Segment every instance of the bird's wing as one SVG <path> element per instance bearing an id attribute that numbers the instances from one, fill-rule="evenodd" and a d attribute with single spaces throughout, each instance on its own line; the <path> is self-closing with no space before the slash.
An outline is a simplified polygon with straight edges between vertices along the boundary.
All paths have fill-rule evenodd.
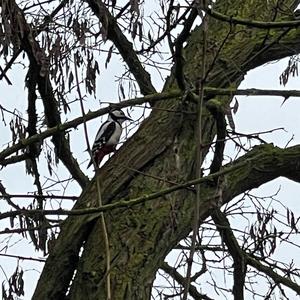
<path id="1" fill-rule="evenodd" d="M 115 122 L 107 121 L 102 124 L 97 133 L 93 146 L 92 151 L 94 151 L 100 148 L 107 143 L 107 142 L 110 138 L 114 132 L 116 128 L 116 126 Z"/>

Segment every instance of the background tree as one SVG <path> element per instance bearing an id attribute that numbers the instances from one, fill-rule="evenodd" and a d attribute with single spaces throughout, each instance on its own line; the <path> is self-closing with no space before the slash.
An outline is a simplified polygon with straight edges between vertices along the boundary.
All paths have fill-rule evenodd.
<path id="1" fill-rule="evenodd" d="M 26 118 L 1 106 L 4 124 L 11 114 L 10 128 L 13 140 L 0 152 L 0 164 L 6 168 L 25 161 L 26 172 L 34 178 L 35 193 L 27 208 L 17 204 L 1 182 L 1 194 L 11 208 L 1 214 L 1 220 L 10 220 L 11 224 L 2 234 L 20 233 L 30 239 L 35 248 L 49 254 L 32 299 L 131 299 L 174 298 L 214 299 L 218 293 L 224 298 L 244 299 L 249 294 L 266 299 L 300 294 L 299 269 L 291 262 L 277 261 L 276 256 L 280 244 L 294 245 L 298 233 L 297 216 L 285 206 L 278 212 L 274 204 L 265 207 L 266 200 L 255 196 L 248 191 L 281 176 L 300 182 L 300 145 L 282 148 L 264 142 L 260 135 L 236 133 L 230 105 L 234 95 L 280 95 L 285 98 L 300 95 L 294 91 L 236 90 L 247 72 L 268 62 L 290 56 L 289 65 L 280 78 L 284 85 L 297 71 L 297 57 L 300 47 L 297 13 L 298 1 L 205 1 L 157 1 L 155 11 L 148 13 L 147 3 L 140 1 L 29 1 L 1 0 L 1 54 L 3 63 L 0 78 L 8 84 L 14 84 L 9 70 L 21 63 L 26 71 L 25 81 L 27 97 Z M 111 107 L 142 106 L 151 112 L 138 129 L 97 173 L 91 182 L 86 175 L 85 166 L 78 165 L 76 155 L 88 148 L 87 121 L 107 113 Z M 125 70 L 118 82 L 120 98 L 134 97 L 85 114 L 92 106 L 86 95 L 95 95 L 102 64 L 107 68 L 112 57 L 119 55 L 124 62 Z M 63 195 L 67 188 L 57 174 L 64 171 L 83 190 L 73 209 L 69 210 L 55 199 L 71 199 Z M 7 284 L 3 284 L 3 298 L 10 299 L 23 293 L 22 269 L 18 268 Z M 150 75 L 150 68 L 165 72 L 171 63 L 172 67 L 161 93 L 157 91 Z M 152 289 L 159 268 L 170 284 L 169 288 Z M 81 145 L 71 148 L 70 138 L 80 134 L 73 129 L 82 124 L 84 129 L 80 133 Z M 212 275 L 220 266 L 229 283 L 224 286 Z M 172 266 L 164 261 L 172 249 L 181 252 Z M 224 155 L 225 144 L 237 147 L 228 160 Z M 257 291 L 254 281 L 262 277 L 266 286 L 263 292 Z M 232 228 L 233 216 L 247 219 L 246 226 L 241 222 Z M 210 289 L 203 289 L 206 274 L 210 275 Z M 53 185 L 61 190 L 62 195 L 53 195 Z M 46 160 L 50 176 L 44 179 Z M 232 109 L 235 113 L 239 106 L 236 101 Z M 62 222 L 64 214 L 69 216 Z"/>

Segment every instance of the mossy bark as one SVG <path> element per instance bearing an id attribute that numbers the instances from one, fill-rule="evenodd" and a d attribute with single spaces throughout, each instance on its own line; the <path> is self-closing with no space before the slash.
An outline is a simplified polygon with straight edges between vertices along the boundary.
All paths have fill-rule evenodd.
<path id="1" fill-rule="evenodd" d="M 194 177 L 196 104 L 178 98 L 159 102 L 154 108 L 149 118 L 145 120 L 136 134 L 126 142 L 123 146 L 101 170 L 98 176 L 101 182 L 101 191 L 104 204 L 124 199 L 129 199 L 163 189 L 170 186 L 170 182 L 184 182 Z M 195 194 L 192 189 L 186 189 L 128 209 L 117 209 L 105 214 L 111 253 L 112 300 L 123 299 L 150 299 L 151 287 L 157 271 L 165 257 L 174 246 L 191 231 L 194 208 Z M 105 252 L 101 222 L 94 216 L 68 217 L 63 226 L 62 230 L 54 248 L 48 259 L 40 279 L 33 299 L 63 299 L 68 288 L 70 288 L 68 299 L 106 299 L 105 278 Z M 261 65 L 271 60 L 291 55 L 300 51 L 300 33 L 296 30 L 290 30 L 283 38 L 273 43 L 284 30 L 270 31 L 239 26 L 232 27 L 219 21 L 210 19 L 208 29 L 208 47 L 207 58 L 209 74 L 207 82 L 207 86 L 224 87 L 237 87 L 248 70 Z M 250 175 L 251 171 L 256 173 L 251 162 L 251 153 L 235 162 L 241 164 L 241 169 L 227 177 L 225 185 L 230 182 L 230 187 L 225 191 L 223 201 L 226 202 L 246 188 L 257 186 L 285 172 L 284 165 L 280 171 Z M 277 1 L 245 0 L 217 1 L 215 9 L 224 14 L 264 21 L 273 21 L 272 8 Z M 184 51 L 186 63 L 185 72 L 189 82 L 195 84 L 201 74 L 202 38 L 202 28 L 198 27 L 193 32 Z M 200 217 L 203 221 L 215 206 L 215 188 L 211 185 L 201 185 L 201 195 Z M 74 208 L 96 207 L 97 199 L 96 178 L 93 179 Z M 204 106 L 203 124 L 202 128 L 203 144 L 207 145 L 212 142 L 215 135 L 215 120 Z M 252 154 L 257 163 L 259 155 L 273 153 L 278 156 L 277 149 L 271 146 L 254 150 Z M 219 100 L 225 106 L 229 104 L 231 97 L 222 96 Z M 175 86 L 177 81 L 171 76 L 165 89 Z M 299 1 L 284 1 L 284 10 Z M 79 259 L 78 253 L 82 246 L 84 251 Z M 241 182 L 243 176 L 247 176 L 247 183 Z M 77 274 L 71 283 L 74 270 Z M 208 149 L 203 149 L 204 157 Z M 281 20 L 278 14 L 276 21 Z M 297 156 L 298 150 L 293 155 Z"/>

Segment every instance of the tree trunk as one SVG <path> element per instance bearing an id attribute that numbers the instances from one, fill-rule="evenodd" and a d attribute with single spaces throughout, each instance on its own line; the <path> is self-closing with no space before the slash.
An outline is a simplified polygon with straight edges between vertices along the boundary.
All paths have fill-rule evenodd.
<path id="1" fill-rule="evenodd" d="M 131 199 L 170 187 L 174 182 L 181 183 L 194 178 L 196 109 L 197 105 L 190 99 L 175 98 L 157 103 L 148 119 L 144 121 L 140 128 L 96 175 L 100 179 L 103 204 L 116 202 L 122 199 Z M 112 299 L 150 299 L 152 284 L 158 269 L 171 249 L 191 231 L 195 204 L 195 192 L 192 188 L 180 190 L 157 199 L 128 208 L 115 209 L 105 213 L 111 256 Z M 81 216 L 71 216 L 65 221 L 58 239 L 53 250 L 49 256 L 35 292 L 33 299 L 63 299 L 69 288 L 69 299 L 106 299 L 105 276 L 105 249 L 101 223 L 97 215 L 85 215 Z M 209 73 L 206 85 L 217 87 L 238 87 L 247 71 L 271 60 L 282 58 L 300 52 L 300 33 L 292 29 L 283 34 L 283 30 L 266 30 L 231 25 L 209 17 L 207 36 L 208 40 L 207 59 Z M 295 147 L 290 149 L 287 155 L 271 145 L 258 147 L 237 161 L 225 167 L 233 171 L 222 179 L 224 183 L 223 203 L 230 201 L 233 197 L 250 188 L 256 187 L 269 180 L 282 175 L 298 180 L 298 171 L 296 164 L 289 165 L 292 156 L 295 163 L 299 155 L 299 148 Z M 232 1 L 217 1 L 214 9 L 220 13 L 241 18 L 265 21 L 273 21 L 272 7 L 276 1 L 251 1 L 236 0 Z M 193 32 L 184 51 L 186 64 L 185 73 L 190 83 L 195 85 L 201 73 L 202 41 L 202 29 L 200 25 Z M 209 216 L 211 210 L 219 204 L 216 198 L 216 185 L 206 182 L 201 185 L 200 222 Z M 207 108 L 207 103 L 213 104 L 207 97 L 204 102 L 202 129 L 203 145 L 209 145 L 215 137 L 215 120 Z M 82 194 L 75 208 L 88 208 L 97 206 L 97 194 L 96 179 L 95 177 Z M 232 97 L 223 96 L 215 99 L 224 108 L 228 107 Z M 175 79 L 172 74 L 165 86 L 165 91 L 177 86 Z M 300 1 L 284 1 L 283 12 L 289 7 L 293 9 Z M 287 173 L 287 166 L 295 169 L 293 175 Z M 277 169 L 274 168 L 274 158 L 278 159 Z M 203 151 L 203 158 L 208 151 L 207 146 Z M 257 166 L 269 172 L 257 171 Z M 81 246 L 84 250 L 79 258 Z M 280 15 L 277 15 L 276 21 L 280 20 Z M 76 269 L 75 279 L 71 281 Z"/>

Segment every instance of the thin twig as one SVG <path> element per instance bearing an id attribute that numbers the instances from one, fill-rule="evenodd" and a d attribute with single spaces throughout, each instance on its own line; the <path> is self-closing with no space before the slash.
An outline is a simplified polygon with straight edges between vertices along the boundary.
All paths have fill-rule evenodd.
<path id="1" fill-rule="evenodd" d="M 80 197 L 76 196 L 69 196 L 45 194 L 41 195 L 30 194 L 7 194 L 0 196 L 0 201 L 1 199 L 10 198 L 44 198 L 64 200 L 70 200 L 74 201 L 78 199 Z"/>
<path id="2" fill-rule="evenodd" d="M 205 67 L 206 63 L 207 34 L 207 15 L 202 18 L 203 22 L 202 24 L 203 30 L 203 37 L 202 54 L 201 71 L 201 75 L 199 85 L 199 98 L 197 108 L 197 114 L 196 135 L 195 139 L 196 141 L 195 178 L 201 178 L 202 151 L 202 113 L 204 94 L 204 89 L 206 69 Z M 193 262 L 193 259 L 196 247 L 196 240 L 199 229 L 200 210 L 201 196 L 201 192 L 200 185 L 196 185 L 196 198 L 194 218 L 193 225 L 193 230 L 192 239 L 188 261 L 187 268 L 186 281 L 184 293 L 183 300 L 187 300 L 191 279 L 191 274 Z"/>
<path id="3" fill-rule="evenodd" d="M 0 256 L 12 258 L 15 258 L 21 260 L 28 260 L 40 262 L 44 262 L 47 260 L 45 259 L 41 259 L 29 257 L 22 256 L 16 255 L 7 254 L 3 253 L 0 253 Z"/>
<path id="4" fill-rule="evenodd" d="M 101 1 L 90 0 L 86 0 L 93 12 L 102 24 L 104 29 L 106 30 L 106 38 L 112 41 L 118 50 L 120 54 L 126 63 L 130 71 L 135 78 L 139 86 L 140 90 L 143 95 L 151 94 L 156 92 L 155 88 L 152 83 L 150 75 L 145 69 L 141 63 L 135 51 L 134 51 L 132 43 L 130 43 L 118 24 L 115 18 L 111 14 L 105 4 Z"/>
<path id="5" fill-rule="evenodd" d="M 54 225 L 46 225 L 48 226 L 43 225 L 39 225 L 34 227 L 28 228 L 21 228 L 11 229 L 5 228 L 4 230 L 0 231 L 0 235 L 5 234 L 9 234 L 20 233 L 28 232 L 36 230 L 38 231 L 42 229 L 48 229 L 60 227 L 59 223 Z M 44 211 L 42 210 L 41 210 L 39 211 Z"/>
<path id="6" fill-rule="evenodd" d="M 164 272 L 168 274 L 175 280 L 179 283 L 179 284 L 184 285 L 185 281 L 185 279 L 176 269 L 176 268 L 170 266 L 168 263 L 165 262 L 164 261 L 160 267 Z M 206 295 L 202 294 L 201 294 L 198 292 L 196 287 L 192 285 L 190 285 L 189 288 L 189 292 L 194 299 L 210 300 L 214 300 Z"/>
<path id="7" fill-rule="evenodd" d="M 79 83 L 77 67 L 76 62 L 76 56 L 74 53 L 74 59 L 75 77 L 77 85 L 77 90 L 80 102 L 81 110 L 83 118 L 84 132 L 85 137 L 88 151 L 93 162 L 96 172 L 97 196 L 98 202 L 98 206 L 100 209 L 103 205 L 102 206 L 102 201 L 100 183 L 100 176 L 97 176 L 98 166 L 93 158 L 89 142 L 86 121 L 86 116 L 84 108 L 82 95 L 81 92 Z M 110 256 L 109 242 L 106 223 L 105 220 L 104 214 L 102 211 L 100 214 L 101 224 L 103 232 L 105 246 L 106 258 L 107 275 L 106 279 L 107 295 L 107 300 L 111 300 L 111 290 L 110 267 L 110 260 L 111 254 Z"/>
<path id="8" fill-rule="evenodd" d="M 106 258 L 106 274 L 107 274 L 106 279 L 106 283 L 107 299 L 105 300 L 111 300 L 111 280 L 110 271 L 111 267 L 110 264 L 111 258 L 109 246 L 109 239 L 104 214 L 102 211 L 100 214 L 102 230 L 103 230 L 103 234 L 105 246 Z M 101 198 L 100 181 L 100 176 L 97 176 L 96 181 L 97 185 L 97 189 L 98 199 L 99 208 L 103 207 Z"/>
<path id="9" fill-rule="evenodd" d="M 76 56 L 74 53 L 74 67 L 76 83 L 78 96 L 79 98 L 81 110 L 83 120 L 84 134 L 86 142 L 88 153 L 89 153 L 91 158 L 92 158 L 91 150 L 88 136 L 87 127 L 86 122 L 87 122 L 86 118 L 86 114 L 84 108 L 83 102 L 83 98 L 81 93 L 79 80 L 78 75 L 76 60 Z"/>
<path id="10" fill-rule="evenodd" d="M 70 0 L 64 0 L 59 3 L 59 4 L 52 12 L 52 13 L 44 17 L 43 23 L 41 24 L 39 28 L 36 28 L 32 31 L 37 34 L 36 35 L 36 36 L 40 34 L 44 29 L 53 19 L 58 13 L 69 1 Z M 7 80 L 6 74 L 20 54 L 21 54 L 24 49 L 22 47 L 15 52 L 10 60 L 5 67 L 3 71 L 2 67 L 1 69 L 0 79 L 1 81 L 4 76 Z M 0 56 L 2 55 L 3 49 L 0 54 Z M 9 81 L 8 84 L 10 84 Z"/>

